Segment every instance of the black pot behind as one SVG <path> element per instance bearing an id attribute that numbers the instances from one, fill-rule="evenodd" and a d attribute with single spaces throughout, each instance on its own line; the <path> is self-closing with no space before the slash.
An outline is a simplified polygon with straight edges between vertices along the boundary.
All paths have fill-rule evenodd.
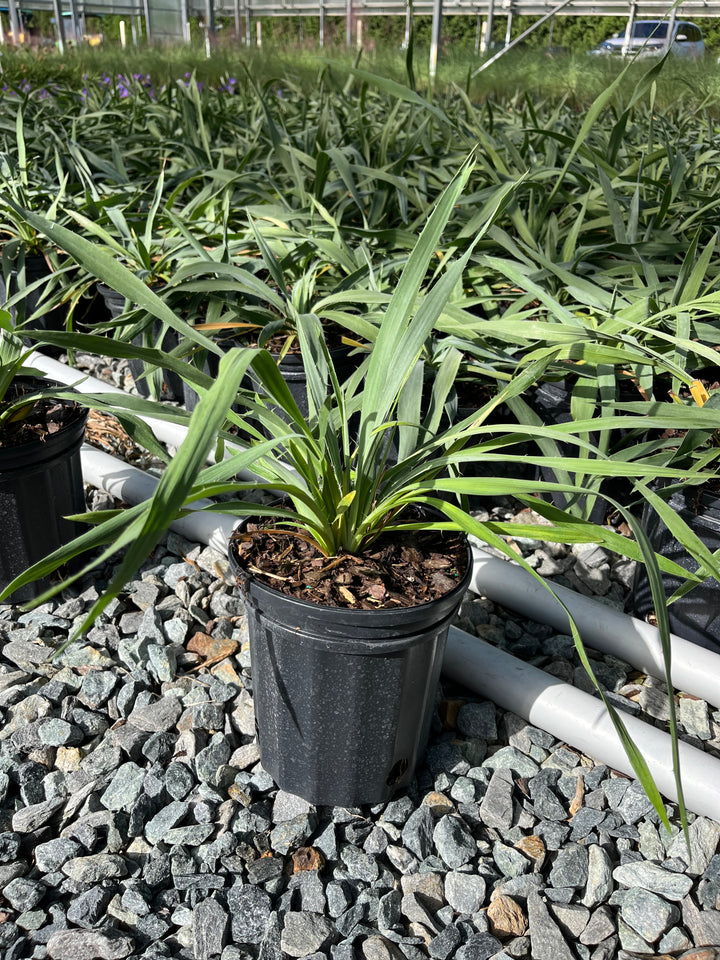
<path id="1" fill-rule="evenodd" d="M 65 304 L 54 308 L 33 320 L 28 326 L 35 330 L 64 331 L 66 327 L 68 308 Z M 9 307 L 8 311 L 14 324 L 23 323 L 34 314 L 38 307 L 44 289 L 40 287 L 28 292 L 22 304 Z M 44 257 L 37 254 L 25 256 L 25 284 L 29 286 L 40 279 L 51 277 L 51 271 Z M 0 305 L 18 292 L 18 271 L 14 268 L 10 274 L 8 284 L 0 274 Z M 45 344 L 42 348 L 47 355 L 58 356 L 63 350 Z M 29 346 L 32 342 L 27 338 L 25 341 Z"/>
<path id="2" fill-rule="evenodd" d="M 709 578 L 695 589 L 667 607 L 671 632 L 700 646 L 720 653 L 720 583 L 713 578 Z M 712 553 L 720 548 L 720 496 L 710 492 L 699 493 L 698 488 L 690 487 L 683 491 L 675 491 L 668 501 L 669 505 L 691 528 Z M 642 522 L 655 552 L 675 562 L 687 570 L 694 571 L 698 566 L 668 530 L 655 511 L 647 505 L 643 511 Z M 644 565 L 638 563 L 632 590 L 626 604 L 627 611 L 643 620 L 654 609 L 649 584 Z M 666 596 L 670 596 L 682 583 L 679 578 L 663 573 L 662 577 Z"/>
<path id="3" fill-rule="evenodd" d="M 117 319 L 125 310 L 126 299 L 120 294 L 103 284 L 98 284 L 98 291 L 104 302 L 111 319 Z M 162 395 L 164 399 L 173 400 L 183 400 L 183 379 L 171 370 L 162 369 L 163 385 Z M 150 346 L 169 352 L 178 345 L 178 336 L 174 330 L 168 329 L 160 341 L 162 326 L 160 320 L 153 320 L 151 340 Z M 150 388 L 147 380 L 143 375 L 146 367 L 140 359 L 129 359 L 128 364 L 139 394 L 145 398 L 150 397 Z M 133 344 L 137 346 L 145 346 L 143 335 L 140 334 L 133 338 Z"/>
<path id="4" fill-rule="evenodd" d="M 318 805 L 352 806 L 381 803 L 410 782 L 428 739 L 448 628 L 468 585 L 472 567 L 469 549 L 467 574 L 451 593 L 433 602 L 415 607 L 389 610 L 357 610 L 326 607 L 289 597 L 258 582 L 239 567 L 231 548 L 231 562 L 246 601 L 249 628 L 256 721 L 263 766 L 281 788 Z"/>
<path id="5" fill-rule="evenodd" d="M 9 448 L 0 448 L 0 512 L 4 532 L 0 540 L 0 588 L 4 589 L 16 576 L 82 532 L 79 524 L 63 519 L 67 515 L 85 512 L 84 490 L 80 458 L 80 451 L 89 410 L 80 411 L 77 419 L 46 439 Z M 27 585 L 14 592 L 6 602 L 20 603 L 33 599 L 50 586 L 47 580 L 40 580 Z"/>
<path id="6" fill-rule="evenodd" d="M 547 425 L 566 423 L 572 421 L 571 406 L 571 398 L 572 384 L 568 384 L 565 380 L 541 382 L 530 391 L 529 402 L 535 411 Z M 602 481 L 601 490 L 620 502 L 626 502 L 632 492 L 632 482 L 626 478 L 607 478 Z M 557 491 L 541 493 L 541 497 L 560 509 L 566 510 L 572 503 L 584 504 L 587 498 L 585 494 L 577 495 L 574 500 L 572 494 Z M 605 523 L 609 513 L 612 509 L 603 496 L 598 495 L 587 519 L 601 525 Z M 573 444 L 558 442 L 557 446 L 561 457 L 577 456 L 577 448 Z M 551 468 L 538 467 L 538 478 L 546 482 L 559 482 L 555 473 Z M 590 442 L 597 444 L 600 436 L 596 433 L 590 435 Z M 619 431 L 614 435 L 619 441 L 623 435 Z M 621 396 L 626 389 L 621 382 L 620 388 Z M 634 394 L 627 399 L 636 399 Z"/>

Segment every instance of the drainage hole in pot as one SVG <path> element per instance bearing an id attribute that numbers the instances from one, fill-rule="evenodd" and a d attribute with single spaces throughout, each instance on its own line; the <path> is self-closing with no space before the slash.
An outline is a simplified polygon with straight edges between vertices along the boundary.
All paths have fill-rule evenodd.
<path id="1" fill-rule="evenodd" d="M 402 758 L 393 765 L 387 778 L 386 783 L 389 786 L 399 783 L 406 772 L 408 768 L 408 761 L 406 758 Z"/>

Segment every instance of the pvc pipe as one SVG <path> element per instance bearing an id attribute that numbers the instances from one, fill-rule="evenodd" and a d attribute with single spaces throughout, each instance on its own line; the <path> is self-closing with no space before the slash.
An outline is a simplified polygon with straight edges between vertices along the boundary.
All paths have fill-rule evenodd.
<path id="1" fill-rule="evenodd" d="M 156 477 L 87 444 L 81 446 L 81 462 L 83 477 L 86 482 L 131 505 L 147 500 L 152 496 L 159 482 Z M 225 554 L 229 537 L 238 519 L 224 514 L 199 512 L 174 521 L 170 526 L 174 531 L 191 541 L 205 543 Z M 189 509 L 200 511 L 201 507 L 212 505 L 210 500 L 197 500 Z"/>
<path id="2" fill-rule="evenodd" d="M 505 709 L 510 710 L 562 741 L 616 770 L 634 777 L 634 773 L 602 701 L 523 662 L 479 639 L 450 626 L 443 667 L 444 674 Z M 689 811 L 717 820 L 720 789 L 720 760 L 681 740 L 679 746 L 684 798 Z M 624 715 L 623 719 L 630 736 L 647 763 L 660 792 L 669 799 L 678 801 L 672 766 L 671 740 L 667 733 L 633 716 Z"/>
<path id="3" fill-rule="evenodd" d="M 585 644 L 602 652 L 612 655 L 655 677 L 664 677 L 665 671 L 661 644 L 657 628 L 562 586 L 553 584 L 552 589 L 571 612 Z M 519 565 L 494 557 L 477 547 L 473 547 L 474 567 L 470 590 L 537 621 L 549 624 L 559 631 L 568 632 L 569 624 L 564 609 L 547 589 Z M 672 664 L 671 673 L 673 685 L 684 692 L 720 706 L 720 655 L 671 633 Z M 65 364 L 35 351 L 28 362 L 50 378 L 73 386 L 82 375 Z M 179 448 L 187 434 L 187 426 L 147 417 L 142 417 L 161 441 Z M 82 393 L 125 394 L 121 389 L 87 375 L 75 388 Z M 251 471 L 240 471 L 243 479 L 258 479 Z"/>
<path id="4" fill-rule="evenodd" d="M 510 710 L 569 745 L 621 772 L 634 775 L 616 732 L 601 701 L 455 627 L 450 627 L 443 665 L 443 673 L 506 710 Z M 135 504 L 151 496 L 159 482 L 157 478 L 85 444 L 81 449 L 81 462 L 85 481 L 131 504 Z M 679 743 L 686 806 L 692 812 L 717 819 L 717 797 L 720 793 L 720 760 L 684 742 Z M 672 766 L 671 740 L 668 734 L 632 716 L 625 716 L 624 720 L 630 736 L 645 759 L 661 793 L 673 801 L 677 799 Z M 208 544 L 225 553 L 228 539 L 237 521 L 234 517 L 208 512 L 199 512 L 170 524 L 172 529 L 191 540 Z M 505 578 L 512 565 L 499 561 L 503 566 L 499 572 Z M 210 501 L 199 501 L 193 506 L 197 509 Z"/>
<path id="5" fill-rule="evenodd" d="M 572 614 L 584 643 L 588 646 L 616 657 L 655 677 L 665 677 L 665 669 L 659 633 L 656 627 L 560 585 L 551 584 L 552 590 Z M 519 565 L 492 556 L 473 545 L 474 567 L 470 590 L 536 621 L 548 624 L 565 633 L 569 632 L 568 615 L 551 592 Z M 671 676 L 674 688 L 716 705 L 720 705 L 720 655 L 671 633 Z"/>
<path id="6" fill-rule="evenodd" d="M 120 388 L 88 375 L 84 375 L 78 370 L 35 351 L 30 357 L 28 362 L 32 367 L 41 371 L 45 377 L 72 387 L 80 394 L 110 394 L 127 396 L 127 393 Z M 140 420 L 147 424 L 158 439 L 167 445 L 179 448 L 187 436 L 188 429 L 186 425 L 167 421 L 143 415 L 137 415 Z M 245 449 L 240 445 L 225 443 L 225 459 Z M 261 480 L 258 475 L 247 469 L 239 471 L 237 475 L 244 480 Z M 214 455 L 212 451 L 208 458 L 208 463 L 215 463 Z"/>

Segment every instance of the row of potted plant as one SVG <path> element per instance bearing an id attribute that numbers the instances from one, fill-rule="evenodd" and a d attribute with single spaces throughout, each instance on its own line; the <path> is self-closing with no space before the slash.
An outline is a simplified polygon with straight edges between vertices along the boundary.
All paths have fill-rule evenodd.
<path id="1" fill-rule="evenodd" d="M 449 541 L 446 555 L 410 565 L 409 578 L 430 606 L 441 611 L 440 624 L 421 634 L 389 572 L 418 555 L 418 545 L 405 539 L 430 530 L 439 544 L 461 529 L 510 554 L 504 538 L 519 529 L 477 522 L 467 510 L 467 497 L 513 494 L 545 515 L 547 540 L 598 542 L 645 562 L 665 649 L 669 634 L 660 571 L 679 577 L 682 592 L 719 573 L 716 560 L 662 497 L 679 486 L 700 486 L 715 477 L 713 402 L 683 402 L 682 384 L 697 390 L 693 370 L 714 360 L 712 336 L 699 337 L 716 313 L 713 248 L 699 223 L 688 246 L 668 246 L 653 266 L 645 260 L 654 234 L 675 208 L 660 190 L 668 152 L 655 158 L 657 177 L 621 166 L 619 134 L 594 180 L 587 173 L 596 161 L 587 118 L 570 143 L 556 121 L 523 137 L 527 151 L 518 158 L 509 115 L 503 152 L 481 116 L 462 122 L 407 90 L 393 97 L 394 123 L 410 132 L 398 155 L 398 169 L 420 171 L 413 185 L 385 165 L 370 168 L 360 149 L 388 151 L 388 141 L 369 145 L 370 123 L 360 122 L 358 145 L 318 149 L 319 127 L 313 131 L 313 157 L 277 125 L 262 95 L 271 160 L 255 190 L 256 199 L 271 187 L 272 203 L 245 203 L 241 218 L 231 210 L 235 187 L 248 192 L 248 167 L 192 171 L 170 152 L 173 190 L 160 167 L 153 186 L 122 206 L 98 187 L 114 168 L 96 158 L 82 175 L 79 146 L 52 202 L 38 214 L 25 193 L 26 159 L 7 177 L 6 218 L 50 247 L 58 265 L 34 314 L 16 314 L 17 333 L 63 349 L 90 349 L 136 360 L 160 385 L 173 375 L 196 392 L 194 412 L 134 398 L 83 400 L 111 409 L 136 430 L 147 412 L 188 423 L 188 439 L 169 463 L 154 499 L 134 509 L 85 519 L 96 526 L 9 583 L 3 597 L 91 550 L 90 559 L 64 582 L 71 583 L 120 550 L 125 551 L 115 578 L 83 624 L 88 626 L 147 555 L 175 515 L 206 494 L 234 494 L 219 508 L 248 518 L 258 512 L 237 475 L 250 465 L 260 478 L 251 488 L 283 493 L 286 501 L 264 509 L 258 529 L 248 526 L 232 546 L 251 612 L 253 655 L 267 696 L 277 702 L 260 720 L 264 759 L 281 784 L 323 802 L 373 801 L 409 780 L 426 730 L 432 698 L 410 697 L 418 678 L 400 668 L 388 712 L 412 699 L 414 739 L 396 743 L 378 730 L 369 752 L 380 759 L 372 781 L 364 767 L 347 768 L 344 782 L 322 752 L 312 759 L 313 786 L 299 784 L 283 765 L 302 755 L 284 738 L 320 722 L 302 683 L 289 698 L 283 660 L 291 676 L 312 678 L 330 704 L 321 724 L 340 714 L 349 694 L 328 694 L 351 660 L 365 657 L 354 697 L 389 660 L 414 659 L 417 639 L 426 652 L 421 676 L 437 676 L 444 630 L 460 595 L 469 560 Z M 71 312 L 66 332 L 39 331 L 37 322 L 64 299 L 77 306 L 97 280 L 120 298 L 115 315 L 98 319 Z M 632 505 L 643 502 L 653 508 L 702 568 L 694 574 L 652 550 Z M 469 162 L 452 157 L 426 175 L 412 152 L 438 141 L 434 127 L 480 142 Z M 306 599 L 316 587 L 358 639 L 352 651 Z M 632 528 L 634 539 L 583 519 L 603 500 Z M 559 144 L 551 174 L 515 175 L 530 153 Z M 543 385 L 565 386 L 568 414 L 558 418 L 537 404 Z M 292 629 L 276 626 L 278 577 L 301 591 L 290 599 Z M 296 349 L 304 364 L 304 387 L 294 395 L 281 375 L 284 360 Z M 644 786 L 663 809 L 647 770 L 608 704 Z M 245 447 L 210 468 L 205 463 L 218 441 L 235 444 L 240 430 Z M 358 756 L 357 718 L 337 729 Z M 440 179 L 446 186 L 427 217 L 428 182 Z M 380 615 L 382 642 L 361 626 L 369 613 Z M 9 399 L 9 419 L 31 404 L 27 394 Z M 558 219 L 575 217 L 558 254 Z M 27 305 L 27 286 L 10 293 L 8 306 Z M 320 772 L 327 769 L 347 793 L 334 794 Z M 344 368 L 333 351 L 333 330 L 349 359 Z M 345 659 L 325 665 L 325 653 L 339 645 Z M 15 126 L 18 152 L 27 157 L 21 120 Z M 331 176 L 344 200 L 328 207 Z M 238 346 L 237 331 L 256 333 L 254 345 Z M 663 402 L 664 380 L 681 403 Z M 163 287 L 154 283 L 159 263 L 168 268 Z M 387 646 L 388 623 L 399 625 L 399 635 Z M 307 115 L 296 126 L 296 136 L 308 137 Z M 6 328 L 3 341 L 17 351 L 17 339 Z M 298 617 L 312 624 L 299 640 Z M 609 481 L 626 482 L 614 499 Z M 671 485 L 662 493 L 650 485 L 659 479 Z M 614 127 L 627 129 L 631 108 Z M 647 238 L 638 237 L 642 210 Z M 282 566 L 272 567 L 278 542 Z M 614 265 L 601 277 L 603 257 Z M 636 189 L 624 200 L 632 175 Z"/>

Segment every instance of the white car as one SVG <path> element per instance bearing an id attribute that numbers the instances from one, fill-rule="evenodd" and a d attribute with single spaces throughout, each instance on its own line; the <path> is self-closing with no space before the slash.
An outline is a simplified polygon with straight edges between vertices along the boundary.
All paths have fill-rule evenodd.
<path id="1" fill-rule="evenodd" d="M 589 52 L 594 55 L 621 56 L 625 50 L 627 44 L 627 55 L 632 56 L 638 53 L 642 56 L 660 56 L 666 51 L 670 22 L 655 20 L 638 20 L 633 23 L 630 41 L 626 42 L 626 33 L 616 34 L 602 42 L 599 46 Z M 701 60 L 706 52 L 701 29 L 696 24 L 685 21 L 675 21 L 670 47 L 670 51 L 673 55 L 694 60 Z"/>

